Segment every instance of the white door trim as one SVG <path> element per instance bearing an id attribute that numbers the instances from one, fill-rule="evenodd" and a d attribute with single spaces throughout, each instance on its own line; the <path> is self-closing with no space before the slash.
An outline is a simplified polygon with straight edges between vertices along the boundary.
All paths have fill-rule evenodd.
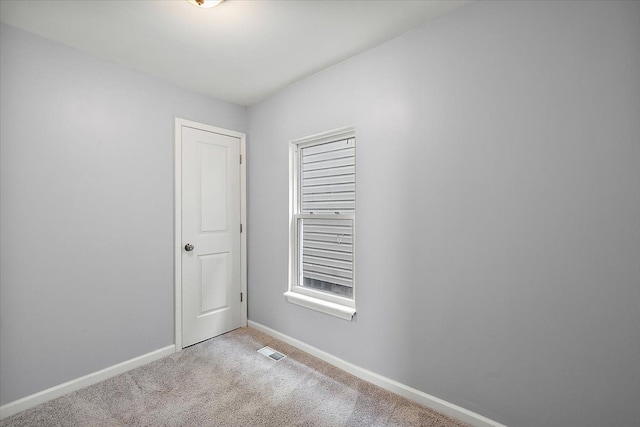
<path id="1" fill-rule="evenodd" d="M 182 213 L 181 209 L 182 193 L 182 134 L 181 130 L 183 126 L 233 137 L 240 138 L 240 152 L 242 160 L 240 167 L 240 196 L 241 200 L 240 215 L 240 222 L 242 226 L 240 250 L 241 268 L 241 291 L 244 296 L 241 305 L 241 317 L 243 326 L 247 326 L 247 296 L 246 227 L 246 134 L 175 117 L 174 170 L 174 308 L 175 340 L 175 352 L 182 351 L 182 224 Z"/>

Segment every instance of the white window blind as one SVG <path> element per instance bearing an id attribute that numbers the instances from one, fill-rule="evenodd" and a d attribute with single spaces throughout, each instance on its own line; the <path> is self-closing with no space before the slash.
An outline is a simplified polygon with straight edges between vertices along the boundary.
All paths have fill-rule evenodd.
<path id="1" fill-rule="evenodd" d="M 350 297 L 353 292 L 342 287 L 353 288 L 353 274 L 352 221 L 339 219 L 300 219 L 302 250 L 302 272 L 303 285 L 328 291 L 344 296 Z"/>
<path id="2" fill-rule="evenodd" d="M 301 194 L 301 207 L 302 213 L 353 213 L 355 209 L 355 138 L 338 141 L 306 147 L 301 149 Z"/>
<path id="3" fill-rule="evenodd" d="M 299 270 L 301 286 L 348 298 L 353 298 L 353 215 L 355 211 L 355 137 L 341 140 L 304 147 L 300 151 L 300 212 L 303 216 L 298 219 Z"/>

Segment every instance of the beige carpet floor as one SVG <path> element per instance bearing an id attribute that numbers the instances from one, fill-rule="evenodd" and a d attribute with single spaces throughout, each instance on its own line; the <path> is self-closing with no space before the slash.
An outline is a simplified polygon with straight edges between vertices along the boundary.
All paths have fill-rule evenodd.
<path id="1" fill-rule="evenodd" d="M 0 426 L 277 426 L 409 426 L 449 427 L 466 425 L 357 378 L 287 344 L 250 328 L 242 328 L 190 347 L 181 352 L 30 409 L 1 421 Z M 266 344 L 288 356 L 277 362 L 256 352 Z"/>

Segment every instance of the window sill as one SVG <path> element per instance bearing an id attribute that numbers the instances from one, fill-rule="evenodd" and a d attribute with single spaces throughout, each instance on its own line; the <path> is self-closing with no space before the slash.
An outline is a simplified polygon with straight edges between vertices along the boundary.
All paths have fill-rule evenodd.
<path id="1" fill-rule="evenodd" d="M 346 320 L 351 321 L 356 311 L 354 308 L 326 301 L 316 298 L 289 291 L 284 293 L 284 295 L 288 302 L 340 318 Z"/>

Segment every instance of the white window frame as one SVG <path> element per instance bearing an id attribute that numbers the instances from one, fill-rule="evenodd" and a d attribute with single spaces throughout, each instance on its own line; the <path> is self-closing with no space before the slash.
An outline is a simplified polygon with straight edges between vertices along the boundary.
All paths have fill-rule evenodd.
<path id="1" fill-rule="evenodd" d="M 349 126 L 291 141 L 290 148 L 289 186 L 290 190 L 289 199 L 289 215 L 290 231 L 289 254 L 289 283 L 288 290 L 284 294 L 288 302 L 302 306 L 347 320 L 351 321 L 356 312 L 356 288 L 355 265 L 356 238 L 355 231 L 356 227 L 355 214 L 340 214 L 339 219 L 350 219 L 352 223 L 352 298 L 343 297 L 316 290 L 298 285 L 298 256 L 298 219 L 336 219 L 338 215 L 316 214 L 301 214 L 300 175 L 300 155 L 301 149 L 309 146 L 327 143 L 351 138 L 355 138 L 355 130 L 354 126 Z M 357 194 L 357 168 L 356 170 L 356 196 Z"/>

